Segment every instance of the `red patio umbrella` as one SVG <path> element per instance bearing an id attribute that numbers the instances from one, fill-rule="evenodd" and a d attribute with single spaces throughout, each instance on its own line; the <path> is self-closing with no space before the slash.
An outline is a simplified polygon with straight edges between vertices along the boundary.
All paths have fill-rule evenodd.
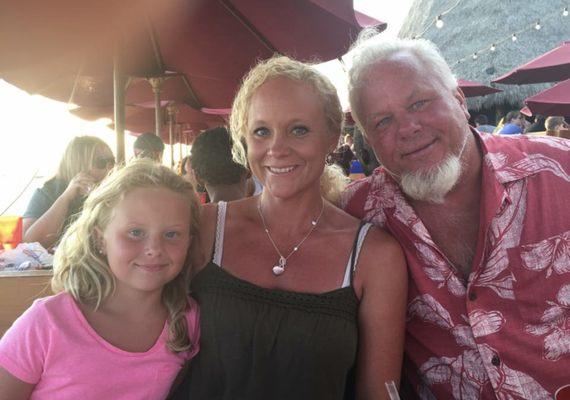
<path id="1" fill-rule="evenodd" d="M 532 117 L 533 115 L 532 111 L 526 106 L 520 109 L 520 113 L 528 117 Z"/>
<path id="2" fill-rule="evenodd" d="M 533 114 L 538 114 L 546 116 L 570 116 L 570 79 L 569 79 L 555 85 L 553 87 L 528 98 L 524 101 Z"/>
<path id="3" fill-rule="evenodd" d="M 43 95 L 57 100 L 98 107 L 115 104 L 117 128 L 118 159 L 123 160 L 122 133 L 124 123 L 123 92 L 125 85 L 124 75 L 144 77 L 160 76 L 170 71 L 184 74 L 188 83 L 187 103 L 197 109 L 229 107 L 241 78 L 258 60 L 270 57 L 275 53 L 286 54 L 301 60 L 331 60 L 344 54 L 362 26 L 376 25 L 383 30 L 386 25 L 352 10 L 352 1 L 342 0 L 87 0 L 79 2 L 75 0 L 13 0 L 2 3 L 0 15 L 0 77 L 31 93 Z"/>
<path id="4" fill-rule="evenodd" d="M 129 76 L 158 76 L 170 71 L 184 74 L 187 81 L 186 102 L 196 108 L 228 108 L 242 76 L 260 59 L 265 59 L 276 53 L 286 54 L 301 60 L 331 60 L 344 54 L 362 26 L 378 25 L 382 30 L 386 25 L 352 10 L 352 1 L 342 0 L 110 0 L 83 0 L 79 6 L 76 0 L 53 0 L 42 2 L 35 0 L 16 0 L 4 3 L 0 15 L 0 77 L 25 90 L 58 100 L 88 106 L 104 106 L 113 103 L 113 56 L 118 45 L 122 54 L 122 69 Z"/>
<path id="5" fill-rule="evenodd" d="M 493 82 L 503 84 L 528 84 L 537 83 L 558 82 L 566 79 L 570 79 L 570 41 L 566 41 L 556 48 L 516 68 L 493 81 Z"/>
<path id="6" fill-rule="evenodd" d="M 475 82 L 462 79 L 457 80 L 459 88 L 463 91 L 465 97 L 473 97 L 484 96 L 489 94 L 501 92 L 502 90 L 498 89 Z"/>
<path id="7" fill-rule="evenodd" d="M 160 130 L 161 136 L 166 143 L 170 143 L 169 130 L 169 116 L 168 105 L 174 105 L 176 110 L 173 122 L 176 125 L 182 125 L 182 132 L 197 132 L 227 124 L 226 119 L 227 115 L 218 115 L 205 113 L 194 109 L 186 104 L 181 103 L 175 104 L 163 101 L 160 108 L 162 125 Z M 153 132 L 155 128 L 155 116 L 154 103 L 150 102 L 137 105 L 126 106 L 125 111 L 125 128 L 135 134 L 147 132 Z M 108 118 L 113 119 L 113 106 L 107 106 L 105 107 L 80 107 L 71 111 L 71 113 L 81 118 L 89 120 L 95 120 L 101 118 Z M 178 138 L 174 136 L 172 143 L 178 142 Z M 115 127 L 112 122 L 109 127 Z"/>

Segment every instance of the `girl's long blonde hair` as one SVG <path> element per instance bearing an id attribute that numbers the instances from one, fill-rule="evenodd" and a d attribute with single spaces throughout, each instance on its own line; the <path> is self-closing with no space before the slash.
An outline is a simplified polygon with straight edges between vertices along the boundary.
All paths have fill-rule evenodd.
<path id="1" fill-rule="evenodd" d="M 191 237 L 197 233 L 199 213 L 199 204 L 191 184 L 166 167 L 147 159 L 136 160 L 121 168 L 117 169 L 100 184 L 89 196 L 86 200 L 81 214 L 75 222 L 71 224 L 63 236 L 61 242 L 56 251 L 54 261 L 54 275 L 51 283 L 54 293 L 64 291 L 72 295 L 76 301 L 85 304 L 93 304 L 96 310 L 101 304 L 115 289 L 115 279 L 110 269 L 105 255 L 100 254 L 95 231 L 104 231 L 112 217 L 114 208 L 127 193 L 137 188 L 154 187 L 165 188 L 181 194 L 187 198 L 191 216 L 189 223 Z M 182 352 L 191 348 L 185 315 L 188 308 L 187 298 L 190 274 L 190 259 L 188 253 L 182 270 L 175 279 L 166 284 L 162 293 L 162 299 L 168 310 L 169 336 L 167 344 L 172 352 Z"/>

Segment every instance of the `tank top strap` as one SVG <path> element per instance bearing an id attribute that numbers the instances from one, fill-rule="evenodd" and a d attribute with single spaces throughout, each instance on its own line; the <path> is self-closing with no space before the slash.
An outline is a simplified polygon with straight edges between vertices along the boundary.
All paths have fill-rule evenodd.
<path id="1" fill-rule="evenodd" d="M 224 231 L 226 214 L 227 204 L 224 200 L 217 203 L 217 215 L 216 230 L 214 248 L 214 253 L 212 258 L 212 262 L 220 267 L 221 267 L 222 257 L 223 251 Z"/>
<path id="2" fill-rule="evenodd" d="M 358 258 L 362 245 L 367 234 L 372 225 L 373 224 L 367 223 L 362 221 L 359 226 L 354 242 L 353 246 L 345 272 L 343 282 L 341 288 L 347 287 L 352 285 L 353 278 L 356 271 L 357 264 Z"/>

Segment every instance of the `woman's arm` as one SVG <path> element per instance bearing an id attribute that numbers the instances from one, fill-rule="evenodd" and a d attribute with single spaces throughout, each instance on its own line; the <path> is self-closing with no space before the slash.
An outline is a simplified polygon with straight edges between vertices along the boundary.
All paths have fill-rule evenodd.
<path id="1" fill-rule="evenodd" d="M 46 249 L 51 247 L 56 242 L 60 235 L 61 230 L 68 215 L 70 205 L 73 200 L 79 196 L 88 194 L 89 190 L 95 185 L 95 179 L 86 173 L 81 173 L 72 179 L 65 191 L 60 195 L 46 212 L 38 218 L 23 218 L 23 242 L 38 242 Z"/>
<path id="2" fill-rule="evenodd" d="M 0 400 L 27 400 L 30 396 L 35 386 L 35 385 L 27 383 L 16 378 L 7 371 L 4 368 L 0 367 Z"/>
<path id="3" fill-rule="evenodd" d="M 358 262 L 354 284 L 361 301 L 358 314 L 359 344 L 356 367 L 357 371 L 356 391 L 358 399 L 390 399 L 385 386 L 385 382 L 393 381 L 399 387 L 405 332 L 405 319 L 407 300 L 407 268 L 403 253 L 398 243 L 389 235 L 380 229 L 372 228 L 368 234 Z"/>

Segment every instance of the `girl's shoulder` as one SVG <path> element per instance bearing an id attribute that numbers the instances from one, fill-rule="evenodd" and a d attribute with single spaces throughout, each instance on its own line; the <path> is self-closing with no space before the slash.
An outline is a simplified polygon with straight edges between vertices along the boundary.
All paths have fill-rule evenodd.
<path id="1" fill-rule="evenodd" d="M 58 329 L 59 326 L 72 318 L 75 313 L 74 308 L 76 307 L 72 296 L 64 292 L 54 295 L 36 299 L 32 304 L 14 323 L 10 329 L 17 332 L 29 332 L 38 329 L 42 330 L 44 333 L 52 329 Z"/>
<path id="2" fill-rule="evenodd" d="M 56 294 L 36 299 L 29 308 L 26 312 L 45 314 L 61 313 L 63 309 L 69 311 L 73 309 L 75 303 L 73 297 L 69 293 L 65 292 L 61 292 Z"/>

